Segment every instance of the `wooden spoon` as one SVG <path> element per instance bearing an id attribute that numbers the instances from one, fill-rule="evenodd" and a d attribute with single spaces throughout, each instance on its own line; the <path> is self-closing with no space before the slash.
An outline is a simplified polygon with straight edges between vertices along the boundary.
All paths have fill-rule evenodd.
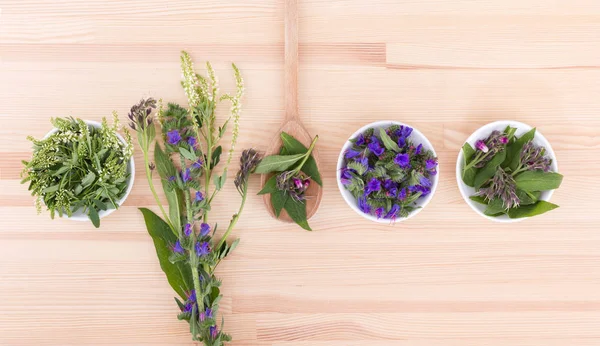
<path id="1" fill-rule="evenodd" d="M 279 154 L 283 143 L 280 136 L 280 132 L 286 132 L 302 143 L 308 148 L 312 142 L 312 138 L 299 119 L 298 108 L 298 90 L 297 86 L 298 70 L 298 21 L 297 0 L 285 0 L 285 12 L 284 16 L 285 30 L 285 64 L 284 71 L 285 87 L 284 91 L 285 111 L 285 121 L 274 138 L 266 151 L 265 156 Z M 315 182 L 311 180 L 311 183 L 305 194 L 306 195 L 307 219 L 310 219 L 316 212 L 320 204 L 322 197 L 322 187 Z M 264 194 L 263 199 L 265 204 L 272 217 L 276 218 L 270 199 L 270 194 Z M 285 222 L 294 222 L 283 209 L 278 219 Z M 320 168 L 317 149 L 312 150 L 312 155 L 320 172 Z M 270 173 L 261 175 L 261 185 L 263 186 L 270 177 Z"/>

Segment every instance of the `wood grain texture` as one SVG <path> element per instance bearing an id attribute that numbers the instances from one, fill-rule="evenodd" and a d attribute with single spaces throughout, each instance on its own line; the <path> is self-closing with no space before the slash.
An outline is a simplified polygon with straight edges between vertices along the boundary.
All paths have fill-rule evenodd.
<path id="1" fill-rule="evenodd" d="M 309 133 L 321 136 L 318 144 L 325 192 L 319 212 L 311 219 L 312 233 L 271 219 L 259 196 L 251 196 L 234 234 L 243 241 L 218 271 L 224 282 L 223 312 L 235 345 L 300 346 L 481 346 L 588 346 L 600 344 L 600 215 L 597 211 L 600 183 L 600 1 L 484 0 L 373 0 L 299 0 L 299 113 Z M 143 2 L 131 0 L 0 0 L 0 287 L 0 345 L 191 345 L 186 324 L 177 320 L 173 294 L 160 270 L 138 206 L 155 207 L 141 173 L 124 208 L 104 219 L 100 231 L 88 225 L 36 215 L 30 195 L 19 183 L 20 161 L 31 155 L 27 135 L 40 137 L 49 130 L 49 117 L 71 115 L 95 121 L 117 109 L 122 116 L 142 96 L 152 96 L 183 103 L 186 99 L 179 85 L 179 50 L 187 49 L 200 67 L 203 60 L 212 61 L 225 92 L 235 87 L 229 63 L 235 60 L 247 82 L 238 148 L 266 148 L 284 119 L 283 0 L 148 0 Z M 510 118 L 536 126 L 551 142 L 566 180 L 551 200 L 562 206 L 552 213 L 511 226 L 491 223 L 475 214 L 463 201 L 456 186 L 454 167 L 459 148 L 468 135 L 486 122 Z M 340 196 L 334 179 L 337 153 L 348 136 L 364 124 L 382 119 L 397 119 L 419 128 L 430 139 L 440 157 L 440 186 L 428 207 L 412 220 L 392 226 L 370 223 L 352 212 Z M 240 202 L 233 186 L 228 184 L 213 206 L 218 223 L 225 224 Z M 259 181 L 254 178 L 250 190 L 258 193 Z"/>

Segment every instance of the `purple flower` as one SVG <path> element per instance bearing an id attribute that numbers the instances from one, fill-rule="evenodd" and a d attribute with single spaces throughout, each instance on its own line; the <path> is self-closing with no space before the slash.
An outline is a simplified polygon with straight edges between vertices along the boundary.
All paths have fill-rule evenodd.
<path id="1" fill-rule="evenodd" d="M 197 191 L 195 195 L 195 200 L 196 202 L 200 202 L 204 200 L 204 197 L 201 191 Z"/>
<path id="2" fill-rule="evenodd" d="M 186 303 L 184 306 L 183 312 L 191 313 L 193 310 L 194 303 Z"/>
<path id="3" fill-rule="evenodd" d="M 376 217 L 379 219 L 382 217 L 385 211 L 386 210 L 382 207 L 380 207 L 376 209 L 375 212 Z"/>
<path id="4" fill-rule="evenodd" d="M 348 185 L 351 183 L 352 175 L 350 174 L 351 170 L 346 168 L 344 168 L 341 170 L 340 181 L 341 181 L 343 185 Z"/>
<path id="5" fill-rule="evenodd" d="M 348 149 L 345 154 L 346 159 L 348 159 L 353 158 L 360 155 L 361 153 L 362 152 L 351 149 Z"/>
<path id="6" fill-rule="evenodd" d="M 432 182 L 427 178 L 423 176 L 423 177 L 420 178 L 420 185 L 428 188 L 432 186 Z"/>
<path id="7" fill-rule="evenodd" d="M 403 137 L 398 137 L 397 143 L 400 148 L 404 147 L 406 144 L 406 139 Z"/>
<path id="8" fill-rule="evenodd" d="M 211 229 L 209 224 L 205 223 L 202 223 L 200 229 L 200 234 L 202 237 L 207 236 L 210 232 Z"/>
<path id="9" fill-rule="evenodd" d="M 172 251 L 175 253 L 179 253 L 180 254 L 184 253 L 184 250 L 179 240 L 178 239 L 172 247 Z"/>
<path id="10" fill-rule="evenodd" d="M 211 326 L 209 329 L 210 334 L 213 339 L 216 339 L 218 334 L 218 329 L 216 325 L 215 326 Z"/>
<path id="11" fill-rule="evenodd" d="M 296 188 L 298 189 L 302 189 L 303 187 L 303 180 L 299 178 L 293 178 L 293 182 Z"/>
<path id="12" fill-rule="evenodd" d="M 204 311 L 203 311 L 199 313 L 199 320 L 202 322 L 204 322 L 206 318 L 206 315 Z"/>
<path id="13" fill-rule="evenodd" d="M 500 136 L 500 140 L 499 138 L 501 144 L 507 144 L 508 142 L 508 137 L 504 136 L 502 136 L 501 138 Z"/>
<path id="14" fill-rule="evenodd" d="M 431 188 L 420 185 L 416 185 L 414 186 L 409 186 L 409 188 L 408 188 L 410 192 L 421 192 L 420 198 L 421 197 L 423 197 L 427 195 L 431 192 Z"/>
<path id="15" fill-rule="evenodd" d="M 372 178 L 367 184 L 365 191 L 365 195 L 367 195 L 371 193 L 372 192 L 380 191 L 381 189 L 381 183 L 378 179 L 374 178 Z"/>
<path id="16" fill-rule="evenodd" d="M 419 144 L 416 148 L 415 154 L 417 155 L 421 155 L 420 154 L 422 150 L 422 144 Z"/>
<path id="17" fill-rule="evenodd" d="M 201 242 L 203 243 L 197 242 L 195 245 L 196 256 L 201 257 L 208 255 L 210 253 L 210 249 L 209 244 L 208 242 Z"/>
<path id="18" fill-rule="evenodd" d="M 393 181 L 391 179 L 387 179 L 386 181 L 385 179 L 383 186 L 385 190 L 386 196 L 391 197 L 396 197 L 397 193 L 397 184 Z"/>
<path id="19" fill-rule="evenodd" d="M 366 169 L 370 168 L 368 161 L 368 158 L 365 156 L 363 156 L 359 158 L 355 158 L 355 162 L 357 162 L 361 164 L 363 166 L 368 168 Z"/>
<path id="20" fill-rule="evenodd" d="M 399 192 L 398 195 L 398 199 L 401 200 L 405 200 L 407 196 L 407 190 L 406 188 L 402 188 Z"/>
<path id="21" fill-rule="evenodd" d="M 184 233 L 186 237 L 187 235 L 187 237 L 191 236 L 193 230 L 192 229 L 192 225 L 188 223 L 184 226 Z"/>
<path id="22" fill-rule="evenodd" d="M 192 167 L 196 169 L 201 169 L 202 167 L 202 163 L 203 165 L 202 159 L 198 159 L 196 162 L 192 163 Z"/>
<path id="23" fill-rule="evenodd" d="M 189 181 L 191 180 L 191 176 L 190 169 L 188 168 L 186 168 L 184 172 L 183 170 L 181 173 L 181 177 L 184 183 Z"/>
<path id="24" fill-rule="evenodd" d="M 369 150 L 375 154 L 376 156 L 380 156 L 384 153 L 384 149 L 381 145 L 377 137 L 373 136 L 371 137 L 371 141 L 368 145 Z"/>
<path id="25" fill-rule="evenodd" d="M 359 208 L 363 213 L 368 214 L 371 212 L 371 207 L 367 202 L 366 197 L 363 196 L 358 198 L 358 204 Z"/>
<path id="26" fill-rule="evenodd" d="M 185 301 L 192 302 L 196 302 L 196 294 L 195 290 L 190 291 L 187 295 L 187 300 Z"/>
<path id="27" fill-rule="evenodd" d="M 362 145 L 366 144 L 366 140 L 363 134 L 359 134 L 357 138 L 356 139 L 355 144 L 358 146 L 364 146 Z"/>
<path id="28" fill-rule="evenodd" d="M 394 157 L 394 162 L 400 166 L 401 168 L 405 169 L 410 167 L 410 158 L 408 154 L 397 154 L 395 158 Z"/>
<path id="29" fill-rule="evenodd" d="M 435 170 L 437 166 L 437 161 L 433 159 L 429 159 L 427 160 L 426 161 L 426 170 L 431 171 L 435 171 Z"/>
<path id="30" fill-rule="evenodd" d="M 395 219 L 397 216 L 400 210 L 400 206 L 396 204 L 394 204 L 390 210 L 385 216 L 386 219 Z"/>
<path id="31" fill-rule="evenodd" d="M 187 141 L 188 145 L 192 147 L 193 148 L 195 148 L 197 144 L 197 139 L 195 137 L 191 136 L 189 137 L 188 137 Z"/>
<path id="32" fill-rule="evenodd" d="M 213 309 L 207 308 L 205 312 L 206 318 L 213 318 L 213 314 L 212 310 Z"/>
<path id="33" fill-rule="evenodd" d="M 170 176 L 169 178 L 168 176 L 168 181 L 171 182 L 175 181 L 175 176 Z"/>
<path id="34" fill-rule="evenodd" d="M 411 134 L 413 130 L 411 127 L 407 126 L 399 126 L 401 127 L 397 130 L 396 131 L 396 135 L 399 137 L 408 138 Z"/>
<path id="35" fill-rule="evenodd" d="M 476 149 L 481 151 L 485 153 L 486 153 L 490 150 L 489 149 L 483 140 L 478 140 L 475 145 Z"/>
<path id="36" fill-rule="evenodd" d="M 181 137 L 178 131 L 179 130 L 172 130 L 168 132 L 167 133 L 167 142 L 172 145 L 176 145 L 181 141 Z"/>

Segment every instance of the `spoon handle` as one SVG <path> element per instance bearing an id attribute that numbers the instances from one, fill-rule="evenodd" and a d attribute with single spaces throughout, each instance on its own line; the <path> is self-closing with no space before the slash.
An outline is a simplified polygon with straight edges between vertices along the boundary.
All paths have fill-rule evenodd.
<path id="1" fill-rule="evenodd" d="M 298 120 L 298 84 L 297 80 L 298 76 L 298 21 L 297 0 L 285 0 L 284 27 L 285 25 L 285 65 L 284 70 L 285 90 L 285 111 L 286 121 L 293 120 Z"/>

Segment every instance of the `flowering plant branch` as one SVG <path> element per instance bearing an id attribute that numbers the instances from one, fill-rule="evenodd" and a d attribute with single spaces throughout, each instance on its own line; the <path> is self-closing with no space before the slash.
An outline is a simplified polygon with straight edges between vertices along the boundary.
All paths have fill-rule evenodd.
<path id="1" fill-rule="evenodd" d="M 129 115 L 131 126 L 137 133 L 146 166 L 146 173 L 151 191 L 161 211 L 162 217 L 145 208 L 141 208 L 149 234 L 153 238 L 160 264 L 171 286 L 180 296 L 175 299 L 180 311 L 178 319 L 188 321 L 193 340 L 202 342 L 208 346 L 220 346 L 232 338 L 222 331 L 224 320 L 218 325 L 217 316 L 219 307 L 221 282 L 215 275 L 216 266 L 237 246 L 239 239 L 229 243 L 226 239 L 235 226 L 244 207 L 247 195 L 248 178 L 261 159 L 253 149 L 244 151 L 241 157 L 241 166 L 235 180 L 236 187 L 242 199 L 239 209 L 233 216 L 223 236 L 217 241 L 215 236 L 218 225 L 211 226 L 208 216 L 212 201 L 224 185 L 238 135 L 240 110 L 240 100 L 243 94 L 243 81 L 238 69 L 233 64 L 237 85 L 236 95 L 225 94 L 219 97 L 217 80 L 211 65 L 207 63 L 208 79 L 195 73 L 191 59 L 186 52 L 182 52 L 181 63 L 183 74 L 182 84 L 188 99 L 189 109 L 170 102 L 164 110 L 159 100 L 157 116 L 164 142 L 164 150 L 155 139 L 156 135 L 152 115 L 157 103 L 152 99 L 144 100 L 133 106 Z M 233 134 L 227 159 L 220 175 L 215 172 L 223 148 L 218 144 L 225 134 L 227 123 L 233 122 Z M 217 128 L 215 110 L 218 104 L 226 100 L 232 103 L 231 115 L 224 125 Z M 158 172 L 168 204 L 168 211 L 163 207 L 155 189 L 152 178 L 154 170 Z M 154 163 L 150 162 L 149 149 L 154 141 Z"/>

